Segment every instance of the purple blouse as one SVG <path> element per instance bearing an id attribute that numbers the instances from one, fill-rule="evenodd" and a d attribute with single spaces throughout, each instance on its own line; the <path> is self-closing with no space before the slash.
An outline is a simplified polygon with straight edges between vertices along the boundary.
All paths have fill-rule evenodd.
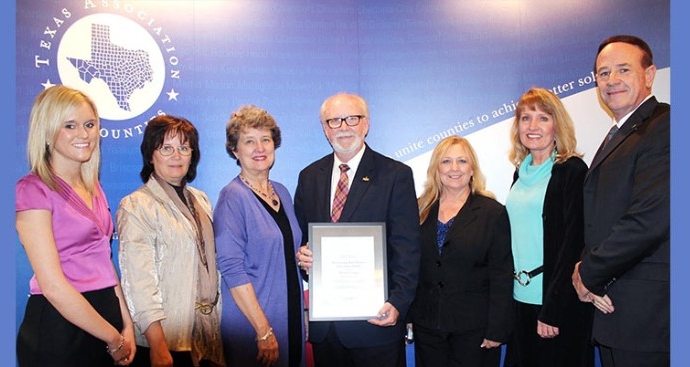
<path id="1" fill-rule="evenodd" d="M 63 273 L 69 282 L 80 292 L 102 289 L 117 285 L 117 275 L 112 264 L 110 240 L 113 232 L 113 225 L 105 195 L 98 183 L 95 188 L 96 193 L 93 197 L 93 210 L 89 209 L 72 188 L 58 177 L 55 178 L 59 188 L 59 192 L 52 190 L 34 174 L 29 174 L 20 179 L 16 185 L 15 208 L 16 212 L 28 210 L 49 210 L 52 216 L 52 229 Z M 30 281 L 30 294 L 43 294 L 34 274 Z"/>

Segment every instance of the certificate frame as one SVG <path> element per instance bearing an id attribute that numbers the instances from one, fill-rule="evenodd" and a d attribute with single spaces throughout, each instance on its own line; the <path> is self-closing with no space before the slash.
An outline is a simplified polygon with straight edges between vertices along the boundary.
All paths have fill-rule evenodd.
<path id="1" fill-rule="evenodd" d="M 309 223 L 309 246 L 312 252 L 313 263 L 309 270 L 309 321 L 317 321 L 366 320 L 375 318 L 388 297 L 387 274 L 386 235 L 385 223 Z"/>

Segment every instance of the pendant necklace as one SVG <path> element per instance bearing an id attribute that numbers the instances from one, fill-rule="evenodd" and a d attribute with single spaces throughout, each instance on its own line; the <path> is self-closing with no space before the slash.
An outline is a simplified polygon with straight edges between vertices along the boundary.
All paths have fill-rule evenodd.
<path id="1" fill-rule="evenodd" d="M 262 191 L 254 187 L 244 176 L 240 175 L 240 179 L 251 189 L 267 199 L 274 206 L 278 206 L 279 202 L 277 198 L 274 190 L 270 182 L 271 181 L 268 181 L 268 185 L 270 190 L 270 196 L 265 193 Z"/>

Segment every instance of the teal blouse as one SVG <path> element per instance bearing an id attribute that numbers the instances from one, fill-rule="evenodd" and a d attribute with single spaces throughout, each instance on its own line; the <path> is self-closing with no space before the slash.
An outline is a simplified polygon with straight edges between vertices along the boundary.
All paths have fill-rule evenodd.
<path id="1" fill-rule="evenodd" d="M 512 187 L 506 199 L 506 208 L 510 219 L 512 247 L 515 270 L 517 272 L 524 270 L 529 272 L 543 264 L 543 228 L 542 215 L 545 195 L 554 162 L 555 154 L 541 164 L 532 166 L 533 158 L 529 153 L 518 169 L 518 179 Z M 514 280 L 513 298 L 519 302 L 542 305 L 542 285 L 543 275 L 539 274 L 533 278 L 527 286 L 523 286 Z"/>

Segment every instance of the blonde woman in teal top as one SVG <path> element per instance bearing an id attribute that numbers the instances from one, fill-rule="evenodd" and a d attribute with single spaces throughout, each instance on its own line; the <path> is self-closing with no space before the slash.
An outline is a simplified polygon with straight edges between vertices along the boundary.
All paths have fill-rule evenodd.
<path id="1" fill-rule="evenodd" d="M 592 305 L 580 303 L 571 283 L 571 275 L 584 245 L 582 186 L 587 168 L 576 148 L 577 143 L 572 121 L 559 98 L 550 91 L 533 87 L 520 98 L 511 130 L 512 147 L 509 157 L 515 168 L 513 184 L 506 200 L 506 206 L 510 219 L 512 248 L 515 268 L 515 275 L 513 296 L 516 302 L 514 337 L 508 348 L 506 366 L 555 367 L 569 366 L 588 367 L 594 364 L 593 350 L 590 344 Z"/>

